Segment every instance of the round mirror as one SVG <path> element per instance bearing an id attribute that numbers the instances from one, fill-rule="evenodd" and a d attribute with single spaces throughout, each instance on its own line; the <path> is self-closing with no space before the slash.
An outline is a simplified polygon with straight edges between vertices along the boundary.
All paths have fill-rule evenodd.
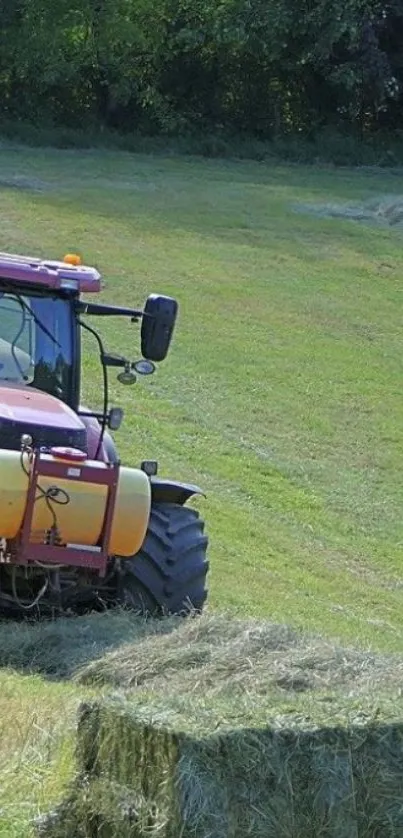
<path id="1" fill-rule="evenodd" d="M 136 375 L 129 369 L 128 369 L 121 373 L 117 376 L 117 380 L 122 384 L 127 385 L 131 385 L 135 383 L 136 381 Z"/>
<path id="2" fill-rule="evenodd" d="M 149 375 L 155 372 L 155 364 L 149 360 L 141 359 L 134 363 L 133 367 L 138 374 L 143 375 Z"/>

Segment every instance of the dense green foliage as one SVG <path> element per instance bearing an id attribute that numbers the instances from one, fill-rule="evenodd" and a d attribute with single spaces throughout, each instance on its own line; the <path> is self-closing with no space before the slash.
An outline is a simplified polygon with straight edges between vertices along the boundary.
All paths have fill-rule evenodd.
<path id="1" fill-rule="evenodd" d="M 122 131 L 173 135 L 199 131 L 254 136 L 263 140 L 295 133 L 308 137 L 329 128 L 362 136 L 403 129 L 403 0 L 270 0 L 19 0 L 3 0 L 0 13 L 0 112 L 4 118 L 73 127 L 77 125 L 92 130 L 100 125 Z"/>

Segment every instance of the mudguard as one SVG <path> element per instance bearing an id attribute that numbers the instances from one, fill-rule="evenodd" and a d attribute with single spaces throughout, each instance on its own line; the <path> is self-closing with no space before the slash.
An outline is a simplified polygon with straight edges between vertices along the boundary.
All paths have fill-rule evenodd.
<path id="1" fill-rule="evenodd" d="M 109 462 L 115 464 L 119 462 L 119 458 L 114 440 L 109 432 L 105 431 L 103 442 L 103 448 Z"/>
<path id="2" fill-rule="evenodd" d="M 80 416 L 81 420 L 85 426 L 87 431 L 87 437 L 88 455 L 90 459 L 94 459 L 98 446 L 99 439 L 101 432 L 101 426 L 99 422 L 95 417 L 87 416 Z M 115 463 L 120 462 L 114 441 L 108 430 L 105 430 L 103 441 L 98 457 L 100 461 Z M 90 412 L 88 408 L 81 405 L 79 409 L 81 411 Z"/>
<path id="3" fill-rule="evenodd" d="M 194 485 L 156 477 L 150 477 L 151 487 L 151 502 L 162 503 L 166 502 L 184 505 L 189 498 L 195 495 L 201 495 L 205 497 L 204 492 L 198 487 Z"/>

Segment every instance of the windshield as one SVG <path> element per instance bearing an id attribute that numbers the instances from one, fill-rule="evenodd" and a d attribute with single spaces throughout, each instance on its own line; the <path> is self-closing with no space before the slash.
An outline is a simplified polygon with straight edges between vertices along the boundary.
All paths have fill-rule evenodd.
<path id="1" fill-rule="evenodd" d="M 69 302 L 56 296 L 39 296 L 2 292 L 0 296 L 0 380 L 31 385 L 69 402 L 72 379 L 72 343 L 71 314 Z"/>

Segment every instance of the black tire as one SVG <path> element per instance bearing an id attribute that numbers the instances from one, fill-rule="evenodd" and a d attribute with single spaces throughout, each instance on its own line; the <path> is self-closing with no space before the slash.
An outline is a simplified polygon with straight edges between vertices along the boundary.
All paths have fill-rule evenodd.
<path id="1" fill-rule="evenodd" d="M 152 505 L 148 529 L 141 550 L 130 559 L 122 559 L 119 583 L 119 600 L 123 605 L 140 613 L 155 616 L 162 616 L 170 614 L 185 615 L 195 611 L 200 613 L 207 597 L 206 580 L 209 565 L 206 557 L 208 540 L 204 532 L 204 523 L 195 509 L 172 503 L 156 503 Z"/>

